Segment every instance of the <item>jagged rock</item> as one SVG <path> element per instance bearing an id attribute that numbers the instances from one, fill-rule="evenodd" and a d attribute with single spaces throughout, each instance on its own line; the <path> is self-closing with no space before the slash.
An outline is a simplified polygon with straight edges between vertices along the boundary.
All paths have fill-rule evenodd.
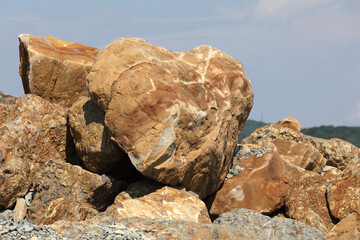
<path id="1" fill-rule="evenodd" d="M 328 187 L 327 193 L 327 197 L 329 205 L 330 210 L 333 217 L 340 220 L 345 218 L 354 212 L 360 214 L 360 156 L 355 160 L 356 164 L 351 164 L 344 170 L 342 175 L 335 180 L 331 182 Z"/>
<path id="2" fill-rule="evenodd" d="M 27 206 L 24 198 L 18 198 L 15 207 L 12 214 L 13 216 L 13 220 L 16 221 L 21 221 L 25 218 L 27 211 Z"/>
<path id="3" fill-rule="evenodd" d="M 169 187 L 163 187 L 155 192 L 139 198 L 126 200 L 118 202 L 107 209 L 104 214 L 112 216 L 116 220 L 123 218 L 138 217 L 150 219 L 159 218 L 173 220 L 183 220 L 204 223 L 211 223 L 205 204 L 200 200 L 196 194 L 183 190 L 179 190 Z"/>
<path id="4" fill-rule="evenodd" d="M 298 120 L 295 119 L 291 117 L 288 117 L 282 120 L 280 120 L 274 125 L 278 125 L 285 128 L 289 128 L 297 132 L 300 132 L 301 128 L 301 125 Z"/>
<path id="5" fill-rule="evenodd" d="M 265 146 L 269 141 L 280 140 L 310 144 L 314 146 L 323 156 L 327 160 L 326 164 L 337 168 L 343 170 L 347 165 L 351 164 L 354 159 L 360 155 L 360 149 L 350 143 L 340 139 L 330 139 L 330 140 L 318 138 L 306 135 L 303 134 L 290 128 L 286 128 L 276 124 L 274 125 L 269 125 L 259 128 L 253 132 L 250 136 L 242 140 L 241 144 L 257 144 L 261 146 Z"/>
<path id="6" fill-rule="evenodd" d="M 76 221 L 82 221 L 94 217 L 99 212 L 93 208 L 89 203 L 80 202 L 67 198 L 59 198 L 52 201 L 46 210 L 45 214 L 41 217 L 38 223 L 43 224 L 49 225 L 54 223 L 59 220 Z"/>
<path id="7" fill-rule="evenodd" d="M 46 37 L 40 37 L 22 33 L 19 37 L 20 63 L 19 70 L 22 80 L 25 93 L 31 93 L 40 96 L 45 99 L 63 106 L 69 107 L 81 96 L 89 96 L 86 82 L 86 78 L 97 54 L 99 50 L 82 44 L 64 41 L 50 36 Z"/>
<path id="8" fill-rule="evenodd" d="M 288 188 L 288 180 L 287 173 L 284 167 L 284 162 L 278 154 L 274 153 L 267 153 L 260 157 L 254 156 L 239 163 L 239 165 L 245 169 L 238 174 L 238 175 L 226 181 L 220 190 L 216 194 L 215 198 L 210 210 L 210 215 L 218 216 L 221 214 L 237 208 L 243 208 L 252 209 L 264 213 L 270 213 L 282 207 L 284 203 L 284 198 Z"/>
<path id="9" fill-rule="evenodd" d="M 237 209 L 222 215 L 219 219 L 215 220 L 215 224 L 206 224 L 196 223 L 189 221 L 154 219 L 150 220 L 141 218 L 125 218 L 115 221 L 111 218 L 103 218 L 97 221 L 96 217 L 87 221 L 78 223 L 72 222 L 59 221 L 52 225 L 56 230 L 58 235 L 72 239 L 76 236 L 83 236 L 99 238 L 99 236 L 110 236 L 116 239 L 146 239 L 150 240 L 163 239 L 219 239 L 223 240 L 246 239 L 294 239 L 319 240 L 324 238 L 325 234 L 314 228 L 297 221 L 289 219 L 272 219 L 255 211 L 244 209 Z"/>
<path id="10" fill-rule="evenodd" d="M 285 198 L 285 204 L 286 214 L 291 218 L 317 228 L 323 232 L 328 232 L 333 226 L 332 221 L 327 208 L 326 195 L 326 187 L 327 181 L 322 175 L 306 170 L 286 162 L 285 167 L 289 175 L 289 186 Z"/>
<path id="11" fill-rule="evenodd" d="M 129 184 L 129 185 L 125 191 L 127 193 L 132 197 L 130 198 L 137 198 L 145 196 L 158 190 L 164 187 L 165 185 L 149 179 L 148 179 L 145 178 L 140 180 Z"/>
<path id="12" fill-rule="evenodd" d="M 105 47 L 99 54 L 88 76 L 89 90 L 92 98 L 105 112 L 105 122 L 118 144 L 129 156 L 135 167 L 144 175 L 162 183 L 173 185 L 183 185 L 189 190 L 196 192 L 202 198 L 216 191 L 221 184 L 225 177 L 232 159 L 238 136 L 253 104 L 253 92 L 249 81 L 244 74 L 241 62 L 214 48 L 207 46 L 201 46 L 186 52 L 175 53 L 160 47 L 156 47 L 141 39 L 133 38 L 124 39 L 120 38 Z"/>
<path id="13" fill-rule="evenodd" d="M 327 160 L 323 156 L 313 145 L 306 143 L 287 141 L 279 139 L 280 140 L 276 140 L 270 141 L 265 143 L 264 147 L 272 150 L 276 152 L 286 161 L 294 165 L 298 166 L 307 170 L 315 172 L 321 174 L 325 165 Z"/>
<path id="14" fill-rule="evenodd" d="M 328 234 L 325 239 L 326 240 L 345 240 L 356 239 L 360 239 L 360 214 L 356 213 L 352 213 L 335 225 Z"/>
<path id="15" fill-rule="evenodd" d="M 340 170 L 334 167 L 329 166 L 325 166 L 322 174 L 327 180 L 331 182 L 336 180 L 342 176 L 343 176 L 343 171 Z"/>
<path id="16" fill-rule="evenodd" d="M 102 176 L 85 170 L 78 166 L 56 160 L 50 160 L 43 164 L 41 169 L 36 175 L 34 179 L 35 190 L 36 192 L 29 208 L 29 217 L 32 222 L 39 223 L 40 220 L 45 213 L 50 211 L 48 208 L 54 199 L 64 198 L 83 203 L 88 203 L 92 205 L 92 207 L 99 211 L 104 211 L 108 206 L 112 204 L 114 199 L 118 193 L 125 189 L 127 185 L 125 182 L 116 180 L 103 175 Z M 73 208 L 65 208 L 61 211 L 70 210 Z M 70 213 L 64 214 L 71 216 L 71 212 Z"/>
<path id="17" fill-rule="evenodd" d="M 6 122 L 7 118 L 9 115 L 12 108 L 17 102 L 20 98 L 18 97 L 12 96 L 0 91 L 0 128 L 2 124 Z"/>
<path id="18" fill-rule="evenodd" d="M 111 136 L 104 122 L 105 114 L 89 97 L 82 97 L 73 104 L 69 111 L 69 124 L 71 133 L 73 137 L 78 155 L 82 160 L 85 167 L 91 171 L 99 173 L 105 173 L 114 167 L 119 161 L 130 161 L 126 155 L 111 141 Z M 128 169 L 124 169 L 124 171 L 128 171 Z"/>
<path id="19" fill-rule="evenodd" d="M 239 165 L 239 163 L 255 155 L 255 156 L 260 157 L 267 153 L 268 152 L 272 152 L 272 150 L 271 149 L 267 149 L 258 145 L 248 144 L 244 144 L 246 145 L 238 145 L 238 151 L 234 157 L 233 160 L 232 164 L 232 168 L 233 168 L 238 165 Z"/>
<path id="20" fill-rule="evenodd" d="M 9 208 L 14 204 L 17 198 L 22 197 L 27 193 L 33 178 L 33 175 L 42 164 L 50 159 L 65 159 L 71 155 L 68 148 L 69 140 L 66 125 L 66 112 L 65 108 L 55 106 L 40 97 L 32 95 L 26 95 L 18 100 L 11 108 L 12 109 L 5 122 L 0 126 L 0 151 L 1 155 L 0 168 L 0 205 Z"/>

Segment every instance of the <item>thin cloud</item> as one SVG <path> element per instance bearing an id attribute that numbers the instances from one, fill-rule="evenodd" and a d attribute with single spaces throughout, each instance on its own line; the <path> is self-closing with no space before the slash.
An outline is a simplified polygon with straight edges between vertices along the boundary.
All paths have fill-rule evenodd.
<path id="1" fill-rule="evenodd" d="M 265 20 L 268 19 L 286 19 L 297 15 L 305 11 L 307 11 L 327 3 L 331 2 L 333 0 L 316 0 L 318 1 L 310 0 L 300 0 L 302 1 L 296 0 L 260 0 L 256 5 L 254 9 L 254 13 L 257 18 Z"/>

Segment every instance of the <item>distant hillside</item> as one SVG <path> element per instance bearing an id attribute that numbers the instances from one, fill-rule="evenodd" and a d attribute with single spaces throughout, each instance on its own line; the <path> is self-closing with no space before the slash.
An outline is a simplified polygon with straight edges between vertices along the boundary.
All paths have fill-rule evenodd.
<path id="1" fill-rule="evenodd" d="M 302 129 L 301 132 L 307 135 L 323 138 L 327 139 L 334 138 L 339 138 L 347 141 L 350 142 L 358 147 L 360 147 L 360 127 L 352 127 L 340 126 L 336 127 L 329 125 L 331 126 L 322 126 L 318 127 L 306 128 Z"/>
<path id="2" fill-rule="evenodd" d="M 360 147 L 360 127 L 352 127 L 340 126 L 336 127 L 329 125 L 331 126 L 324 126 L 308 128 L 301 129 L 301 133 L 312 136 L 326 139 L 335 138 L 339 138 L 347 141 L 359 147 Z M 252 132 L 258 128 L 270 124 L 261 121 L 247 120 L 244 126 L 244 128 L 239 137 L 238 142 L 250 135 Z"/>

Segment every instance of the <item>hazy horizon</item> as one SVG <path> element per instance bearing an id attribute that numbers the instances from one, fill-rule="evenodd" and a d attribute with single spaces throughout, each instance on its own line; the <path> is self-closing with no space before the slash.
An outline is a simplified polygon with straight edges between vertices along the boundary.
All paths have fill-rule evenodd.
<path id="1" fill-rule="evenodd" d="M 0 90 L 13 95 L 23 95 L 22 83 L 18 71 L 19 57 L 17 36 L 23 33 L 27 33 L 39 36 L 52 36 L 68 41 L 81 43 L 101 49 L 119 37 L 140 37 L 155 45 L 159 45 L 173 51 L 187 51 L 199 45 L 210 45 L 219 49 L 238 59 L 243 63 L 246 75 L 250 80 L 255 93 L 254 106 L 248 119 L 273 123 L 288 116 L 296 118 L 304 128 L 323 125 L 344 126 L 360 126 L 360 29 L 357 25 L 360 21 L 360 0 L 350 0 L 338 1 L 332 0 L 304 1 L 288 0 L 271 0 L 239 1 L 231 0 L 217 1 L 213 0 L 183 1 L 156 0 L 152 1 L 137 0 L 131 1 L 70 1 L 48 2 L 35 0 L 31 1 L 4 1 L 0 10 L 0 52 Z"/>

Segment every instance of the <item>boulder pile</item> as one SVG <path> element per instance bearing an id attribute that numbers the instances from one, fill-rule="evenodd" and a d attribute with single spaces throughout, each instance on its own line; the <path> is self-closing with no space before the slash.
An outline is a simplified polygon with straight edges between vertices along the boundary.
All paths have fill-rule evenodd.
<path id="1" fill-rule="evenodd" d="M 242 63 L 221 51 L 209 46 L 200 46 L 186 52 L 174 52 L 155 46 L 140 38 L 119 38 L 101 50 L 76 43 L 67 42 L 53 37 L 38 37 L 23 33 L 20 37 L 20 74 L 26 96 L 16 98 L 0 91 L 0 239 L 7 239 L 155 239 L 330 239 L 359 237 L 360 201 L 360 149 L 340 139 L 323 140 L 300 134 L 300 122 L 291 117 L 259 129 L 237 146 L 237 139 L 252 108 L 254 95 L 249 79 L 245 76 Z"/>

